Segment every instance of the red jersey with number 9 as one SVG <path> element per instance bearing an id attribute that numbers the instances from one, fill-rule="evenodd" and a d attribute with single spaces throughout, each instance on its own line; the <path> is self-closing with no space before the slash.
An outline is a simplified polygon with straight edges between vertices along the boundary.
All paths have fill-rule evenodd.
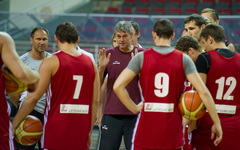
<path id="1" fill-rule="evenodd" d="M 43 142 L 42 147 L 48 149 L 87 149 L 87 146 L 90 132 L 91 120 L 91 115 L 93 92 L 93 88 L 95 76 L 94 66 L 92 61 L 89 56 L 84 54 L 77 56 L 72 56 L 61 51 L 55 54 L 59 60 L 59 67 L 57 71 L 54 76 L 52 76 L 47 95 L 46 105 L 44 117 L 44 130 L 42 138 Z"/>
<path id="2" fill-rule="evenodd" d="M 186 80 L 184 71 L 183 62 L 183 53 L 177 50 L 166 54 L 162 54 L 155 51 L 152 48 L 143 52 L 143 63 L 140 75 L 140 82 L 144 99 L 144 107 L 140 114 L 134 131 L 134 135 L 133 139 L 134 145 L 142 148 L 153 149 L 174 149 L 183 146 L 183 134 L 182 117 L 179 112 L 177 106 L 180 97 L 184 89 L 184 81 Z"/>

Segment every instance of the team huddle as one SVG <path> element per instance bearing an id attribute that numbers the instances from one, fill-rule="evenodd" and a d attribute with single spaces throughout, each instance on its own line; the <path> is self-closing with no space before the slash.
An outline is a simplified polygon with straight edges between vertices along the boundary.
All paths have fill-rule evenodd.
<path id="1" fill-rule="evenodd" d="M 37 117 L 42 122 L 43 128 L 41 139 L 37 144 L 39 149 L 54 150 L 86 150 L 91 148 L 91 133 L 95 124 L 99 126 L 100 135 L 98 150 L 118 150 L 123 139 L 126 150 L 171 150 L 175 149 L 194 150 L 239 150 L 238 137 L 240 133 L 240 98 L 238 81 L 240 81 L 240 54 L 236 52 L 232 43 L 226 41 L 224 28 L 220 25 L 217 13 L 213 9 L 207 8 L 200 14 L 192 14 L 184 20 L 185 28 L 182 35 L 177 41 L 175 48 L 171 47 L 171 42 L 175 36 L 173 23 L 168 19 L 161 19 L 155 22 L 152 32 L 154 46 L 148 49 L 143 49 L 137 40 L 140 36 L 138 23 L 131 21 L 120 21 L 115 25 L 112 40 L 113 47 L 108 49 L 103 48 L 99 50 L 98 61 L 98 66 L 91 54 L 78 47 L 79 37 L 77 29 L 71 22 L 65 22 L 57 26 L 54 37 L 55 41 L 58 45 L 59 51 L 52 54 L 46 52 L 49 34 L 46 28 L 38 27 L 32 30 L 30 39 L 33 49 L 19 58 L 12 38 L 6 33 L 0 31 L 0 63 L 1 67 L 5 65 L 20 82 L 27 84 L 30 90 L 19 93 L 9 94 L 10 99 L 19 110 L 11 122 L 9 108 L 5 94 L 5 84 L 2 76 L 0 80 L 0 92 L 1 96 L 0 103 L 0 150 L 29 149 L 34 149 L 36 144 L 28 146 L 13 140 L 15 131 L 23 120 L 30 114 Z M 189 119 L 181 115 L 178 108 L 179 100 L 183 93 L 190 90 L 196 90 L 207 112 L 200 118 L 194 119 Z"/>

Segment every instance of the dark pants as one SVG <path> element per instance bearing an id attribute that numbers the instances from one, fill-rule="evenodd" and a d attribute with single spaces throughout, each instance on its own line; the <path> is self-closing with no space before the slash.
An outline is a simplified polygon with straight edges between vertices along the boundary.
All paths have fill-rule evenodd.
<path id="1" fill-rule="evenodd" d="M 121 144 L 122 136 L 124 137 L 124 141 L 126 149 L 129 150 L 131 149 L 131 143 L 133 131 L 136 122 L 137 116 L 133 115 L 103 115 L 102 122 L 102 127 L 101 131 L 100 140 L 99 150 L 119 150 L 120 144 Z"/>
<path id="2" fill-rule="evenodd" d="M 39 142 L 35 144 L 30 146 L 24 146 L 20 144 L 14 139 L 16 150 L 35 150 L 35 148 L 36 144 L 38 144 L 38 149 L 41 150 L 41 144 L 40 140 Z M 40 113 L 34 110 L 29 114 L 36 117 L 40 119 L 43 124 L 43 114 Z"/>

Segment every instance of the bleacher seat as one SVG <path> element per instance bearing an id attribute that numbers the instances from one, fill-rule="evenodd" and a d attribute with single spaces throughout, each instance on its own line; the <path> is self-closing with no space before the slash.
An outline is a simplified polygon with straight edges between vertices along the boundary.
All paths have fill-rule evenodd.
<path id="1" fill-rule="evenodd" d="M 232 0 L 218 0 L 218 3 L 221 4 L 227 4 L 231 6 L 232 4 Z"/>
<path id="2" fill-rule="evenodd" d="M 197 13 L 198 15 L 199 12 L 197 8 L 187 8 L 183 10 L 183 14 L 188 15 L 195 13 Z"/>
<path id="3" fill-rule="evenodd" d="M 166 5 L 167 4 L 167 0 L 152 0 L 150 4 L 150 7 L 162 7 Z"/>
<path id="4" fill-rule="evenodd" d="M 131 5 L 131 7 L 136 5 L 136 0 L 124 0 L 122 4 L 122 7 L 130 7 Z"/>
<path id="5" fill-rule="evenodd" d="M 233 15 L 233 10 L 230 8 L 219 8 L 218 10 L 218 14 L 221 15 Z"/>
<path id="6" fill-rule="evenodd" d="M 185 0 L 184 3 L 185 5 L 185 3 L 189 3 L 193 4 L 198 5 L 199 1 L 200 0 Z"/>
<path id="7" fill-rule="evenodd" d="M 121 13 L 124 14 L 132 14 L 133 12 L 133 8 L 131 7 L 124 7 L 121 9 Z"/>
<path id="8" fill-rule="evenodd" d="M 209 3 L 213 5 L 215 5 L 215 0 L 202 0 L 202 3 Z"/>
<path id="9" fill-rule="evenodd" d="M 151 0 L 137 0 L 136 5 L 136 7 L 149 7 L 151 2 Z"/>
<path id="10" fill-rule="evenodd" d="M 182 13 L 182 9 L 180 8 L 168 8 L 167 10 L 167 14 L 170 15 L 181 15 Z"/>
<path id="11" fill-rule="evenodd" d="M 147 7 L 137 7 L 135 11 L 136 14 L 144 14 L 148 15 L 149 13 L 149 8 Z"/>
<path id="12" fill-rule="evenodd" d="M 178 4 L 180 7 L 182 4 L 182 0 L 168 0 L 168 3 L 173 4 Z"/>
<path id="13" fill-rule="evenodd" d="M 150 10 L 150 14 L 155 15 L 165 15 L 165 8 L 154 8 L 156 7 L 153 8 Z"/>
<path id="14" fill-rule="evenodd" d="M 214 5 L 211 3 L 201 3 L 196 7 L 198 8 L 198 12 L 201 13 L 201 11 L 205 8 L 213 8 Z"/>
<path id="15" fill-rule="evenodd" d="M 182 14 L 187 15 L 194 13 L 198 13 L 198 10 L 196 6 L 198 6 L 194 3 L 183 3 L 182 6 Z"/>
<path id="16" fill-rule="evenodd" d="M 107 11 L 107 13 L 118 14 L 119 12 L 119 11 L 118 7 L 109 7 Z"/>

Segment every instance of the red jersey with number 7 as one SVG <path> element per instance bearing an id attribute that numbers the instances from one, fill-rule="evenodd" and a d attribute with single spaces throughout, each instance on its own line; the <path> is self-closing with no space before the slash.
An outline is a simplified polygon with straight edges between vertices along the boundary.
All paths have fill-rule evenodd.
<path id="1" fill-rule="evenodd" d="M 76 56 L 72 56 L 66 53 L 60 51 L 60 52 L 53 54 L 58 57 L 59 61 L 59 67 L 57 71 L 53 77 L 52 75 L 51 81 L 47 94 L 46 106 L 44 116 L 44 130 L 42 138 L 42 147 L 48 149 L 87 149 L 87 146 L 90 134 L 92 107 L 93 90 L 95 75 L 94 66 L 92 60 L 87 55 L 83 54 Z"/>

